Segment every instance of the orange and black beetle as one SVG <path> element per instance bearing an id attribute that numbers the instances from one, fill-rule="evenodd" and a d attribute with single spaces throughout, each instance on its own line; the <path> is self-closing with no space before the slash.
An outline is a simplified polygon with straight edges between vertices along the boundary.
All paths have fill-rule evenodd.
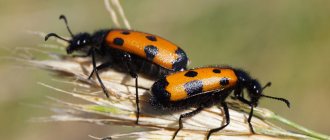
<path id="1" fill-rule="evenodd" d="M 170 74 L 162 78 L 154 83 L 151 89 L 152 94 L 151 103 L 153 105 L 165 109 L 173 109 L 191 107 L 197 107 L 194 111 L 183 114 L 180 115 L 179 122 L 179 127 L 173 136 L 173 140 L 182 127 L 182 118 L 190 117 L 198 113 L 203 110 L 203 108 L 209 107 L 216 104 L 221 104 L 224 109 L 226 121 L 225 125 L 218 128 L 212 129 L 208 132 L 207 138 L 208 140 L 212 133 L 216 132 L 226 127 L 230 121 L 229 111 L 225 100 L 233 90 L 234 94 L 233 99 L 236 99 L 250 106 L 251 110 L 249 114 L 248 121 L 252 133 L 254 133 L 251 123 L 251 119 L 253 114 L 253 108 L 257 106 L 260 97 L 265 97 L 282 101 L 286 103 L 289 108 L 290 104 L 289 101 L 283 98 L 272 97 L 262 94 L 264 88 L 270 86 L 270 82 L 263 87 L 260 84 L 257 80 L 250 77 L 245 71 L 229 67 L 209 66 L 211 67 L 204 67 L 183 71 Z M 246 89 L 248 94 L 249 100 L 244 98 L 243 89 Z"/>
<path id="2" fill-rule="evenodd" d="M 82 54 L 81 57 L 85 57 L 92 56 L 93 70 L 89 77 L 89 80 L 94 72 L 106 96 L 109 97 L 108 93 L 97 71 L 111 66 L 121 71 L 129 73 L 135 79 L 136 88 L 137 122 L 138 124 L 139 112 L 138 85 L 138 77 L 137 73 L 142 73 L 152 78 L 159 78 L 172 72 L 185 70 L 187 66 L 188 58 L 184 51 L 176 45 L 158 36 L 146 33 L 131 30 L 119 29 L 108 29 L 96 31 L 93 35 L 85 32 L 76 34 L 73 34 L 68 26 L 67 21 L 65 16 L 61 14 L 60 19 L 64 20 L 67 28 L 72 38 L 68 40 L 53 33 L 46 34 L 45 41 L 50 37 L 56 37 L 69 43 L 69 45 L 66 49 L 67 53 L 71 54 L 74 52 L 78 52 Z M 100 61 L 102 65 L 96 66 L 96 61 Z"/>

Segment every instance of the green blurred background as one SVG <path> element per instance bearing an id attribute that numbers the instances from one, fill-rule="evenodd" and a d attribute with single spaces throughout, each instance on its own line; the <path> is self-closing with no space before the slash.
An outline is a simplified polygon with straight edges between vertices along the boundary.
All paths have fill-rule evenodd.
<path id="1" fill-rule="evenodd" d="M 159 35 L 181 46 L 188 54 L 192 62 L 191 67 L 214 64 L 227 64 L 247 70 L 264 84 L 270 80 L 274 85 L 266 90 L 266 94 L 286 98 L 292 102 L 292 108 L 288 110 L 283 103 L 265 99 L 261 101 L 260 105 L 273 110 L 277 113 L 306 127 L 330 135 L 330 101 L 330 84 L 330 0 L 278 0 L 274 1 L 252 0 L 166 0 L 162 1 L 146 0 L 121 0 L 122 5 L 131 24 L 134 29 Z M 49 101 L 46 96 L 55 94 L 53 90 L 37 85 L 38 81 L 52 83 L 52 77 L 49 73 L 42 70 L 32 68 L 22 68 L 20 64 L 2 58 L 14 54 L 8 53 L 18 47 L 35 47 L 43 43 L 43 39 L 27 34 L 27 30 L 47 32 L 55 32 L 61 35 L 69 36 L 62 21 L 57 20 L 60 14 L 65 14 L 68 18 L 71 27 L 74 33 L 85 31 L 92 32 L 101 28 L 109 28 L 113 27 L 109 14 L 105 10 L 103 1 L 83 0 L 59 0 L 55 1 L 33 0 L 20 1 L 16 0 L 0 0 L 0 53 L 1 57 L 0 66 L 0 112 L 0 139 L 46 139 L 50 140 L 61 139 L 89 139 L 86 135 L 90 134 L 98 136 L 105 136 L 112 133 L 113 127 L 82 123 L 30 123 L 26 121 L 33 117 L 50 115 L 46 107 L 42 108 L 34 107 Z"/>

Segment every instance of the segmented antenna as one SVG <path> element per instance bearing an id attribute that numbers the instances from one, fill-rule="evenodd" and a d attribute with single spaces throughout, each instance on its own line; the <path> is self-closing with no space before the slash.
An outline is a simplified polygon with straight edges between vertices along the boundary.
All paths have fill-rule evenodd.
<path id="1" fill-rule="evenodd" d="M 60 15 L 59 19 L 62 20 L 64 20 L 66 26 L 68 31 L 73 38 L 74 36 L 71 30 L 68 25 L 68 23 L 66 18 L 63 14 L 61 15 Z"/>
<path id="2" fill-rule="evenodd" d="M 49 37 L 53 37 L 52 36 L 65 41 L 68 42 L 70 41 L 54 33 L 50 33 L 45 36 L 45 41 L 47 41 Z"/>
<path id="3" fill-rule="evenodd" d="M 283 98 L 281 98 L 269 96 L 262 94 L 260 95 L 263 97 L 269 98 L 281 101 L 286 103 L 289 108 L 290 108 L 290 102 L 287 100 Z M 271 86 L 271 82 L 268 82 L 262 89 L 262 91 L 266 88 Z"/>
<path id="4" fill-rule="evenodd" d="M 262 91 L 266 88 L 271 86 L 271 82 L 268 82 L 262 89 Z"/>
<path id="5" fill-rule="evenodd" d="M 260 96 L 273 99 L 281 101 L 285 103 L 286 103 L 286 104 L 290 109 L 290 103 L 287 99 L 275 97 L 269 96 L 263 94 Z"/>

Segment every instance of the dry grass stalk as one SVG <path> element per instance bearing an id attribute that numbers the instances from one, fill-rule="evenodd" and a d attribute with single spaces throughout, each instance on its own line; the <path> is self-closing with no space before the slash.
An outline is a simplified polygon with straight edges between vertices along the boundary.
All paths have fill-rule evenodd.
<path id="1" fill-rule="evenodd" d="M 108 125 L 113 124 L 127 126 L 137 126 L 135 123 L 135 95 L 134 80 L 129 75 L 109 69 L 104 71 L 100 75 L 111 94 L 110 99 L 105 98 L 97 82 L 93 79 L 87 80 L 88 74 L 91 72 L 92 68 L 89 58 L 73 58 L 65 55 L 47 52 L 48 51 L 40 51 L 25 49 L 36 56 L 51 56 L 43 60 L 25 58 L 21 60 L 38 67 L 54 72 L 59 76 L 71 77 L 71 80 L 66 80 L 60 81 L 67 85 L 71 84 L 74 88 L 71 90 L 65 90 L 43 83 L 39 84 L 70 96 L 88 102 L 82 103 L 77 103 L 69 99 L 57 99 L 52 97 L 48 98 L 59 104 L 65 105 L 61 108 L 57 108 L 57 112 L 53 116 L 35 119 L 35 121 L 41 122 L 56 121 L 80 121 L 98 124 L 104 124 Z M 243 111 L 248 111 L 248 106 L 244 105 L 239 102 L 229 100 L 231 124 L 223 130 L 212 135 L 210 139 L 226 139 L 230 138 L 235 139 L 311 139 L 316 138 L 303 134 L 295 133 L 281 128 L 263 119 L 272 118 L 277 115 L 266 109 L 260 108 L 256 108 L 255 112 L 255 116 L 252 120 L 253 125 L 257 134 L 251 134 L 246 120 L 248 115 Z M 174 111 L 165 111 L 156 109 L 149 104 L 150 92 L 148 90 L 154 81 L 141 77 L 139 81 L 141 87 L 139 88 L 141 108 L 140 124 L 138 126 L 142 128 L 150 128 L 153 130 L 124 134 L 112 135 L 112 138 L 116 138 L 129 137 L 139 139 L 171 139 L 172 134 L 178 127 L 178 121 L 179 115 L 183 112 L 188 112 L 188 110 Z M 217 127 L 223 123 L 223 115 L 220 107 L 214 107 L 206 109 L 197 115 L 184 121 L 184 129 L 178 133 L 177 139 L 203 139 L 209 129 Z"/>

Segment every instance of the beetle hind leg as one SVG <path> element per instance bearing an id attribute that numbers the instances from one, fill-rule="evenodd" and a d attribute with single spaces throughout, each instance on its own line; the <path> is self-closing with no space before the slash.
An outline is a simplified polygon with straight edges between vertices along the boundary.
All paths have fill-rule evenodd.
<path id="1" fill-rule="evenodd" d="M 227 103 L 223 102 L 220 104 L 223 106 L 226 120 L 226 123 L 223 125 L 221 127 L 212 129 L 208 132 L 207 139 L 208 140 L 212 133 L 214 133 L 223 129 L 227 126 L 229 125 L 230 121 L 229 111 L 227 105 Z"/>
<path id="2" fill-rule="evenodd" d="M 179 127 L 175 132 L 173 135 L 172 140 L 174 140 L 179 131 L 183 128 L 183 126 L 182 119 L 184 118 L 191 117 L 197 114 L 202 111 L 204 107 L 203 106 L 199 106 L 198 108 L 190 112 L 183 114 L 180 115 L 179 122 Z"/>

